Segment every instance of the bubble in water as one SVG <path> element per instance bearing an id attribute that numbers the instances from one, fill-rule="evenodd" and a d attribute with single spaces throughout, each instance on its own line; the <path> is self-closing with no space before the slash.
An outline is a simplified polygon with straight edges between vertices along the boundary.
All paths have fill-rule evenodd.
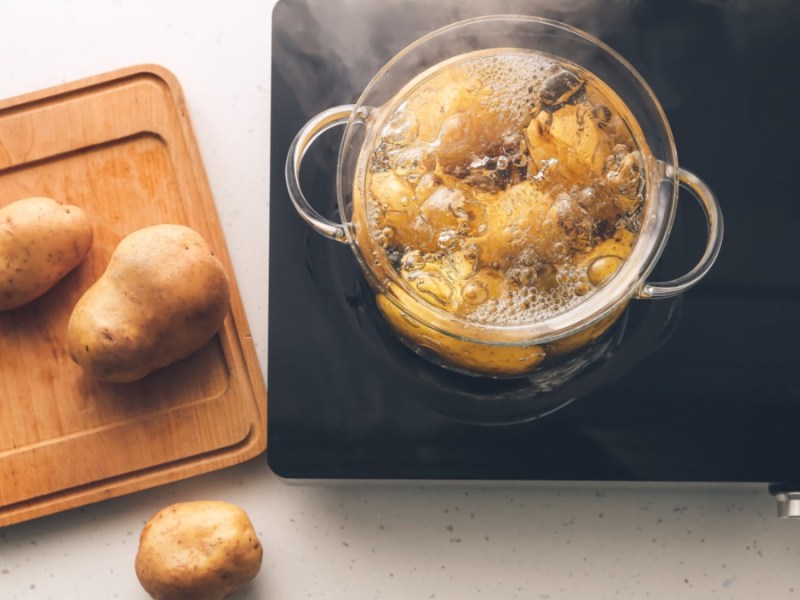
<path id="1" fill-rule="evenodd" d="M 478 257 L 475 248 L 468 248 L 449 253 L 443 260 L 443 269 L 449 279 L 457 282 L 468 279 L 476 273 L 478 266 Z"/>
<path id="2" fill-rule="evenodd" d="M 435 163 L 432 163 L 433 154 L 428 146 L 420 145 L 416 145 L 389 152 L 386 155 L 389 168 L 399 177 L 407 177 L 410 175 L 421 175 L 429 171 Z"/>
<path id="3" fill-rule="evenodd" d="M 584 282 L 578 282 L 574 287 L 574 291 L 575 295 L 580 297 L 586 295 L 590 290 L 588 283 Z"/>
<path id="4" fill-rule="evenodd" d="M 430 270 L 419 270 L 408 273 L 407 278 L 422 296 L 435 303 L 442 306 L 447 306 L 450 302 L 453 292 L 453 287 L 442 274 L 432 269 Z"/>
<path id="5" fill-rule="evenodd" d="M 381 132 L 383 142 L 392 145 L 405 145 L 414 141 L 417 137 L 419 129 L 419 124 L 415 114 L 410 110 L 400 107 L 393 115 Z"/>
<path id="6" fill-rule="evenodd" d="M 465 85 L 465 90 L 470 93 L 475 94 L 479 92 L 483 89 L 484 85 L 482 81 L 477 77 L 472 77 Z"/>
<path id="7" fill-rule="evenodd" d="M 558 195 L 551 209 L 551 218 L 559 227 L 564 241 L 572 248 L 578 250 L 586 250 L 592 245 L 593 221 L 591 217 L 570 194 L 563 193 Z"/>
<path id="8" fill-rule="evenodd" d="M 613 234 L 622 215 L 613 195 L 603 186 L 594 185 L 585 187 L 575 193 L 575 198 L 580 207 L 587 212 L 594 224 L 594 232 L 599 239 L 606 239 Z"/>
<path id="9" fill-rule="evenodd" d="M 460 237 L 456 231 L 449 229 L 440 231 L 437 239 L 438 247 L 443 250 L 450 250 L 456 247 L 460 238 Z"/>
<path id="10" fill-rule="evenodd" d="M 463 192 L 455 188 L 445 187 L 439 187 L 420 205 L 420 214 L 431 226 L 438 229 L 453 228 L 457 226 L 458 220 L 458 212 L 463 209 L 465 197 Z"/>
<path id="11" fill-rule="evenodd" d="M 620 144 L 614 147 L 613 151 L 606 159 L 604 167 L 606 173 L 605 177 L 612 190 L 629 197 L 638 197 L 643 182 L 641 177 L 642 165 L 641 153 L 637 151 L 629 152 L 625 145 Z"/>
<path id="12" fill-rule="evenodd" d="M 485 284 L 478 281 L 469 281 L 462 287 L 462 296 L 466 302 L 472 305 L 478 305 L 484 302 L 488 296 L 488 292 Z"/>
<path id="13" fill-rule="evenodd" d="M 537 276 L 536 269 L 530 266 L 511 267 L 506 273 L 508 278 L 515 283 L 521 286 L 529 286 L 534 282 Z"/>

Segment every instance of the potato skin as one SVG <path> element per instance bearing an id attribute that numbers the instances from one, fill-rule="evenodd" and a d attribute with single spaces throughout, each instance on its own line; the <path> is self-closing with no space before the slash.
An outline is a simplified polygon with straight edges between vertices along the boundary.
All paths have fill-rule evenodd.
<path id="1" fill-rule="evenodd" d="M 210 340 L 221 327 L 230 307 L 230 282 L 222 265 L 199 234 L 187 226 L 163 224 L 137 230 L 123 239 L 115 250 L 104 274 L 83 295 L 74 308 L 68 324 L 67 338 L 70 355 L 87 373 L 100 380 L 112 382 L 127 382 L 140 379 L 156 370 L 189 356 Z"/>
<path id="2" fill-rule="evenodd" d="M 13 202 L 0 209 L 0 311 L 13 309 L 28 303 L 41 296 L 84 260 L 92 245 L 93 229 L 84 211 L 75 206 L 63 204 L 47 197 L 31 197 Z"/>
<path id="3" fill-rule="evenodd" d="M 521 346 L 478 343 L 460 339 L 440 332 L 415 317 L 425 318 L 425 314 L 415 314 L 414 310 L 421 311 L 421 305 L 412 301 L 408 303 L 407 315 L 383 294 L 377 294 L 376 301 L 379 309 L 398 336 L 413 348 L 422 347 L 437 354 L 441 364 L 472 373 L 479 373 L 492 377 L 508 377 L 521 375 L 531 371 L 544 361 L 547 355 L 543 346 L 534 344 Z"/>
<path id="4" fill-rule="evenodd" d="M 156 513 L 143 528 L 135 563 L 136 574 L 143 588 L 156 600 L 221 600 L 253 579 L 260 570 L 263 554 L 263 548 L 246 513 L 236 505 L 219 501 L 196 501 L 173 504 Z"/>

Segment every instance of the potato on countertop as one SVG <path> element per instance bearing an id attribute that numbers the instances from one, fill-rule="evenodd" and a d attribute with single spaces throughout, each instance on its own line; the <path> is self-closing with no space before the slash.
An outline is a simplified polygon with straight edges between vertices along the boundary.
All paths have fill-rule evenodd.
<path id="1" fill-rule="evenodd" d="M 253 579 L 260 570 L 263 554 L 263 548 L 246 513 L 236 505 L 219 501 L 196 501 L 175 504 L 160 511 L 149 520 L 141 532 L 139 547 L 135 562 L 136 574 L 143 588 L 156 600 L 221 600 Z"/>
<path id="2" fill-rule="evenodd" d="M 32 197 L 13 202 L 0 209 L 0 311 L 13 309 L 28 303 L 41 296 L 83 261 L 92 245 L 93 235 L 92 226 L 83 210 L 75 206 L 62 204 L 50 198 Z"/>
<path id="3" fill-rule="evenodd" d="M 84 294 L 73 309 L 68 325 L 67 337 L 70 355 L 87 373 L 100 380 L 114 382 L 134 381 L 192 354 L 212 338 L 222 325 L 230 307 L 230 282 L 222 265 L 199 233 L 186 226 L 163 224 L 143 228 L 128 235 L 117 246 L 103 275 Z"/>

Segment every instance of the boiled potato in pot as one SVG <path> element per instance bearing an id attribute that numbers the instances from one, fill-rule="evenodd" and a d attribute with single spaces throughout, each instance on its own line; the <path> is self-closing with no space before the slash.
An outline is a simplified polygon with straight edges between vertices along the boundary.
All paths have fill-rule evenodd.
<path id="1" fill-rule="evenodd" d="M 75 206 L 63 204 L 47 197 L 31 197 L 13 202 L 0 209 L 0 311 L 13 309 L 28 303 L 41 296 L 83 261 L 92 246 L 93 228 L 84 211 Z"/>
<path id="2" fill-rule="evenodd" d="M 160 511 L 151 518 L 142 530 L 135 565 L 136 574 L 143 588 L 156 600 L 221 600 L 253 579 L 260 570 L 263 554 L 263 548 L 245 511 L 233 504 L 219 501 L 194 501 L 174 504 Z"/>
<path id="3" fill-rule="evenodd" d="M 128 235 L 117 246 L 103 275 L 84 294 L 73 309 L 68 325 L 67 337 L 70 355 L 88 374 L 100 380 L 112 382 L 127 382 L 140 379 L 156 370 L 185 358 L 196 351 L 212 338 L 222 325 L 230 307 L 230 282 L 222 264 L 199 233 L 183 225 L 163 224 L 143 228 Z"/>

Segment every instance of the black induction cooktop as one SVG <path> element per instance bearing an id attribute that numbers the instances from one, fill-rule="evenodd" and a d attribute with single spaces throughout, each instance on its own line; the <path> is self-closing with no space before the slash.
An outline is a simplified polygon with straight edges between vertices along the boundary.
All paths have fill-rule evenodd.
<path id="1" fill-rule="evenodd" d="M 800 39 L 800 11 L 796 2 L 725 0 L 619 3 L 488 0 L 465 9 L 452 1 L 388 0 L 280 0 L 273 17 L 268 385 L 269 389 L 268 462 L 278 475 L 292 479 L 454 479 L 784 482 L 800 480 L 800 244 L 800 199 L 797 182 L 800 127 L 796 88 L 800 66 L 793 58 Z M 634 301 L 622 320 L 600 343 L 568 362 L 525 379 L 489 380 L 438 370 L 395 341 L 377 312 L 349 248 L 315 234 L 295 213 L 286 191 L 283 168 L 290 141 L 310 116 L 332 106 L 352 102 L 381 66 L 403 47 L 431 30 L 463 18 L 494 13 L 532 14 L 564 21 L 595 34 L 628 59 L 650 84 L 665 109 L 675 137 L 680 164 L 701 176 L 717 194 L 725 219 L 725 240 L 717 264 L 701 283 L 676 300 Z M 702 252 L 706 226 L 695 204 L 683 197 L 669 245 L 654 275 L 662 280 L 685 272 Z M 309 152 L 302 175 L 303 187 L 314 206 L 325 215 L 335 217 L 334 168 L 340 131 L 330 131 Z"/>

